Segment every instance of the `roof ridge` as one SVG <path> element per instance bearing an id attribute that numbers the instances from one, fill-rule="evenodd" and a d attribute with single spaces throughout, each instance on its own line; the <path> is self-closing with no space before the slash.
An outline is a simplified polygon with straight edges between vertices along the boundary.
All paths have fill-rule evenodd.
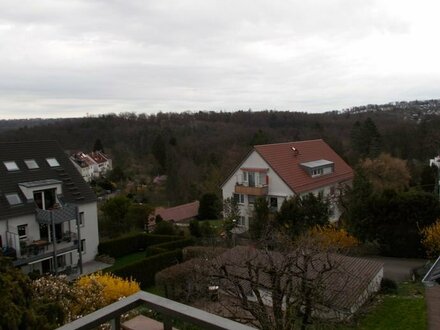
<path id="1" fill-rule="evenodd" d="M 285 144 L 298 143 L 312 142 L 317 141 L 323 141 L 323 139 L 321 138 L 319 139 L 311 139 L 307 140 L 291 141 L 286 142 L 272 143 L 266 144 L 254 145 L 254 147 L 268 146 L 279 145 Z"/>

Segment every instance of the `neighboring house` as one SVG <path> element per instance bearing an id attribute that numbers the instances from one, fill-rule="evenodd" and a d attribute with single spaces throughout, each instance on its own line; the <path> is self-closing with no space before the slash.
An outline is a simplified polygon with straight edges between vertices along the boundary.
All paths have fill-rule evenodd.
<path id="1" fill-rule="evenodd" d="M 149 224 L 150 230 L 155 224 L 155 220 L 158 215 L 165 221 L 171 221 L 177 223 L 184 223 L 190 221 L 198 216 L 199 205 L 199 201 L 195 201 L 190 203 L 180 205 L 173 207 L 167 208 L 159 207 L 155 209 L 154 215 L 151 216 L 149 220 Z"/>
<path id="2" fill-rule="evenodd" d="M 56 141 L 36 141 L 30 142 L 0 143 L 0 245 L 4 254 L 14 258 L 13 264 L 23 269 L 26 273 L 34 271 L 41 273 L 65 271 L 69 272 L 77 266 L 82 270 L 82 263 L 93 260 L 96 254 L 99 241 L 98 232 L 97 209 L 96 196 L 75 168 L 72 163 Z"/>
<path id="3" fill-rule="evenodd" d="M 277 211 L 288 197 L 310 193 L 316 194 L 321 193 L 326 197 L 330 198 L 332 214 L 330 220 L 338 221 L 340 214 L 336 204 L 338 191 L 342 186 L 351 184 L 353 177 L 353 170 L 342 158 L 321 139 L 315 140 L 292 142 L 254 146 L 248 155 L 234 170 L 223 184 L 222 189 L 223 199 L 231 197 L 237 201 L 241 214 L 238 225 L 248 229 L 252 219 L 253 205 L 257 196 L 266 198 L 272 211 Z"/>
<path id="4" fill-rule="evenodd" d="M 308 268 L 311 270 L 303 275 L 303 270 L 307 268 L 302 260 L 296 260 L 291 265 L 297 265 L 290 268 L 283 268 L 284 273 L 299 274 L 293 281 L 297 285 L 301 285 L 300 280 L 301 276 L 306 276 L 310 280 L 315 279 L 317 271 L 329 267 L 330 270 L 322 271 L 321 283 L 313 283 L 321 289 L 320 304 L 315 305 L 317 316 L 324 318 L 341 319 L 346 319 L 352 316 L 368 299 L 373 294 L 379 291 L 383 275 L 383 263 L 371 260 L 355 257 L 350 257 L 338 254 L 324 253 L 313 256 Z M 229 280 L 219 280 L 220 291 L 228 296 L 228 286 L 234 283 L 231 291 L 240 290 L 234 281 L 238 280 L 249 301 L 256 301 L 256 296 L 253 290 L 257 287 L 264 304 L 268 306 L 272 305 L 271 289 L 273 285 L 270 272 L 274 269 L 268 266 L 267 271 L 263 265 L 270 265 L 275 261 L 275 269 L 281 265 L 286 265 L 282 258 L 292 257 L 275 252 L 262 251 L 248 246 L 237 246 L 221 255 L 214 261 L 215 265 L 223 267 L 229 275 Z M 281 289 L 285 285 L 281 282 Z"/>
<path id="5" fill-rule="evenodd" d="M 422 278 L 422 283 L 426 286 L 436 286 L 440 284 L 440 257 L 437 258 L 437 259 L 425 275 L 423 279 Z"/>
<path id="6" fill-rule="evenodd" d="M 93 179 L 99 177 L 104 174 L 108 171 L 112 169 L 112 161 L 107 155 L 100 151 L 92 152 L 88 154 L 83 153 L 82 151 L 74 152 L 70 157 L 70 159 L 77 169 L 81 174 L 85 181 L 89 182 Z"/>
<path id="7" fill-rule="evenodd" d="M 112 170 L 112 160 L 109 158 L 110 157 L 101 151 L 96 151 L 88 154 L 88 156 L 94 160 L 98 167 L 98 176 L 104 174 L 109 171 Z"/>

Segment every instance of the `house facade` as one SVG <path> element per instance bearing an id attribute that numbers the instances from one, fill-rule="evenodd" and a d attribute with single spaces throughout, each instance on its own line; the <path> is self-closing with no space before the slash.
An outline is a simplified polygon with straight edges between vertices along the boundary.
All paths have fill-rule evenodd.
<path id="1" fill-rule="evenodd" d="M 322 195 L 330 199 L 331 215 L 330 220 L 335 221 L 339 220 L 340 212 L 336 204 L 338 193 L 343 186 L 351 184 L 353 177 L 353 170 L 335 151 L 322 140 L 312 140 L 254 146 L 250 152 L 245 158 L 234 170 L 223 184 L 222 189 L 223 199 L 232 198 L 237 202 L 242 216 L 237 221 L 238 226 L 248 229 L 253 217 L 253 205 L 257 197 L 264 197 L 267 201 L 271 211 L 278 211 L 285 200 L 290 197 L 297 195 L 301 196 L 310 193 Z"/>
<path id="2" fill-rule="evenodd" d="M 21 268 L 25 272 L 52 273 L 69 272 L 76 269 L 82 270 L 82 264 L 94 259 L 99 241 L 98 230 L 96 196 L 58 144 L 54 141 L 36 141 L 32 142 L 0 143 L 0 246 L 4 255 L 12 257 L 14 265 Z"/>
<path id="3" fill-rule="evenodd" d="M 89 182 L 94 179 L 99 177 L 112 169 L 112 162 L 111 158 L 107 155 L 100 151 L 92 152 L 88 154 L 81 151 L 73 153 L 70 157 L 70 159 L 76 168 L 80 173 L 85 181 Z"/>

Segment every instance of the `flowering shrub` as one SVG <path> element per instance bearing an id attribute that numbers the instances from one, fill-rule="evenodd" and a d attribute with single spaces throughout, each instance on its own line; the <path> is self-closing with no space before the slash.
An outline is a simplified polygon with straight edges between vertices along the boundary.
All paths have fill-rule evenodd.
<path id="1" fill-rule="evenodd" d="M 421 241 L 426 250 L 426 254 L 430 257 L 435 257 L 439 255 L 440 253 L 440 219 L 433 224 L 429 226 L 428 226 L 421 230 L 422 239 Z"/>
<path id="2" fill-rule="evenodd" d="M 140 289 L 139 285 L 136 281 L 132 280 L 126 280 L 116 276 L 110 273 L 104 273 L 99 272 L 97 273 L 80 277 L 76 282 L 77 287 L 88 292 L 90 289 L 99 288 L 102 295 L 103 301 L 103 307 L 114 302 L 123 297 L 126 297 L 139 291 Z"/>
<path id="3" fill-rule="evenodd" d="M 359 241 L 355 237 L 351 235 L 344 229 L 339 229 L 331 225 L 326 226 L 316 226 L 312 228 L 309 232 L 311 236 L 317 238 L 324 246 L 337 248 L 338 249 L 345 249 L 354 247 L 358 245 Z"/>
<path id="4" fill-rule="evenodd" d="M 40 307 L 41 312 L 52 315 L 53 322 L 60 326 L 61 325 L 70 322 L 140 290 L 138 283 L 132 280 L 126 280 L 109 273 L 105 274 L 97 273 L 81 277 L 74 282 L 69 282 L 65 276 L 57 276 L 49 275 L 40 278 L 32 282 L 32 289 L 33 297 Z M 108 326 L 100 327 L 106 329 Z"/>

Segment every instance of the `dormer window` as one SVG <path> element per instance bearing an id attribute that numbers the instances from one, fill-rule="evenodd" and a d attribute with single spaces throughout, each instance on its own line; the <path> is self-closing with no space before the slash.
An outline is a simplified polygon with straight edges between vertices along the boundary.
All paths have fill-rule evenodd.
<path id="1" fill-rule="evenodd" d="M 56 167 L 60 166 L 60 165 L 56 158 L 46 158 L 46 160 L 50 167 Z"/>
<path id="2" fill-rule="evenodd" d="M 3 163 L 8 171 L 18 171 L 19 169 L 19 168 L 16 163 L 15 161 L 4 161 Z"/>
<path id="3" fill-rule="evenodd" d="M 324 175 L 333 173 L 334 171 L 334 163 L 330 161 L 324 159 L 302 163 L 300 164 L 303 169 L 306 170 L 311 177 L 316 177 Z"/>

